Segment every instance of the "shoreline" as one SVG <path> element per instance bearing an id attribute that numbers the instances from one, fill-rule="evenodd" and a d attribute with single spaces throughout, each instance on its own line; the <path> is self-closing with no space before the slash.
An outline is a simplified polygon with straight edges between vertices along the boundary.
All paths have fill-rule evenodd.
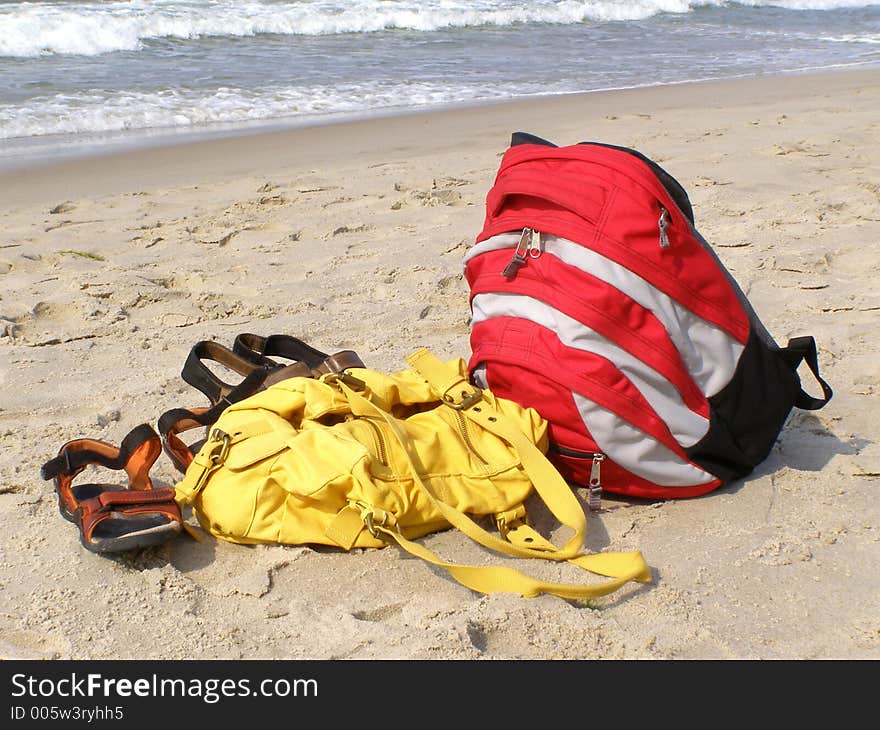
<path id="1" fill-rule="evenodd" d="M 341 112 L 302 118 L 293 117 L 213 124 L 201 130 L 190 127 L 144 128 L 129 130 L 109 130 L 58 136 L 53 135 L 10 139 L 0 142 L 0 173 L 37 168 L 52 165 L 51 154 L 59 154 L 65 162 L 165 147 L 173 147 L 213 140 L 293 131 L 304 128 L 356 123 L 372 119 L 378 120 L 416 114 L 433 114 L 445 111 L 465 111 L 483 106 L 494 106 L 498 104 L 527 104 L 548 99 L 582 95 L 720 82 L 877 69 L 880 64 L 868 62 L 778 70 L 766 75 L 750 74 L 691 79 L 666 83 L 659 82 L 642 85 L 589 89 L 578 92 L 529 95 L 513 99 L 489 99 L 473 102 L 450 102 L 424 108 L 380 109 L 350 113 Z"/>
<path id="2" fill-rule="evenodd" d="M 88 158 L 0 176 L 0 388 L 0 659 L 879 659 L 880 507 L 876 498 L 880 462 L 875 403 L 880 390 L 880 344 L 874 336 L 880 304 L 875 273 L 880 265 L 880 70 L 651 87 L 336 124 Z M 68 440 L 87 436 L 118 445 L 126 433 L 171 408 L 206 405 L 179 375 L 196 342 L 213 339 L 229 347 L 237 333 L 291 334 L 326 352 L 354 349 L 369 368 L 402 370 L 406 356 L 424 345 L 441 358 L 468 357 L 468 293 L 461 259 L 482 227 L 487 192 L 514 131 L 530 132 L 562 145 L 591 140 L 631 147 L 653 159 L 684 185 L 694 209 L 697 224 L 775 339 L 814 335 L 822 374 L 835 396 L 820 412 L 793 411 L 769 457 L 752 474 L 702 498 L 651 503 L 610 498 L 588 519 L 587 550 L 641 551 L 656 577 L 586 606 L 546 596 L 478 595 L 396 549 L 339 551 L 280 545 L 247 546 L 183 536 L 156 548 L 108 559 L 82 549 L 75 526 L 60 517 L 52 483 L 40 478 L 40 467 Z M 450 561 L 479 564 L 495 559 L 459 532 L 451 530 L 423 537 L 426 546 Z M 181 477 L 162 454 L 152 472 L 156 486 L 173 486 Z M 516 567 L 549 580 L 566 581 L 564 567 L 516 563 Z M 553 532 L 546 512 L 534 511 L 535 529 Z M 801 367 L 804 388 L 812 394 L 817 386 Z M 96 481 L 118 481 L 118 474 L 102 472 Z"/>
<path id="3" fill-rule="evenodd" d="M 8 204 L 31 202 L 44 191 L 48 193 L 59 176 L 80 175 L 89 181 L 83 192 L 90 195 L 126 190 L 126 173 L 113 174 L 132 165 L 143 171 L 145 183 L 160 182 L 165 174 L 175 183 L 189 183 L 204 172 L 214 175 L 243 174 L 248 170 L 235 162 L 240 155 L 251 159 L 271 173 L 273 168 L 295 163 L 314 164 L 322 158 L 338 156 L 332 146 L 324 144 L 327 130 L 360 143 L 351 151 L 359 155 L 369 151 L 368 134 L 382 134 L 386 126 L 411 143 L 425 124 L 440 124 L 454 127 L 465 136 L 470 118 L 483 124 L 505 111 L 525 124 L 537 127 L 546 111 L 571 106 L 577 111 L 591 112 L 590 106 L 610 101 L 624 113 L 650 101 L 649 110 L 673 109 L 677 103 L 714 105 L 719 99 L 745 88 L 760 95 L 754 101 L 776 99 L 781 78 L 786 80 L 781 93 L 797 96 L 810 87 L 813 77 L 832 83 L 834 88 L 848 89 L 880 74 L 880 68 L 788 72 L 764 76 L 720 79 L 543 96 L 525 100 L 495 101 L 435 109 L 368 114 L 352 119 L 311 123 L 268 123 L 260 129 L 236 128 L 222 131 L 180 132 L 181 140 L 175 141 L 176 132 L 156 132 L 157 141 L 121 142 L 119 148 L 93 148 L 55 162 L 42 158 L 11 167 L 0 166 L 0 199 Z M 267 148 L 293 148 L 306 147 L 304 152 L 267 153 Z"/>

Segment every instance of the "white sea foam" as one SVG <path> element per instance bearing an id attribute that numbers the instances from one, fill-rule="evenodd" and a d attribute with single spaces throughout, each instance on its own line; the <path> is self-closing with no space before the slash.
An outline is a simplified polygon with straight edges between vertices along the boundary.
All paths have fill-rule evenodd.
<path id="1" fill-rule="evenodd" d="M 845 35 L 829 36 L 819 36 L 818 39 L 826 42 L 843 43 L 876 44 L 880 44 L 880 35 L 867 35 L 843 34 Z"/>
<path id="2" fill-rule="evenodd" d="M 411 82 L 398 85 L 351 84 L 332 87 L 269 88 L 257 90 L 226 88 L 201 92 L 173 90 L 151 93 L 70 93 L 30 99 L 26 105 L 0 103 L 0 140 L 53 135 L 68 135 L 175 128 L 195 128 L 226 123 L 236 124 L 354 114 L 479 101 L 488 99 L 486 86 L 444 86 Z M 547 92 L 544 86 L 517 84 L 515 88 L 493 87 L 490 92 L 493 96 L 538 94 Z"/>
<path id="3" fill-rule="evenodd" d="M 115 51 L 138 50 L 146 42 L 157 39 L 190 39 L 204 37 L 241 37 L 269 34 L 309 36 L 350 33 L 366 33 L 392 29 L 404 29 L 423 32 L 484 25 L 507 26 L 524 23 L 576 24 L 591 21 L 643 19 L 659 13 L 685 13 L 700 6 L 725 4 L 724 0 L 304 0 L 297 2 L 261 2 L 257 0 L 131 0 L 116 2 L 71 1 L 67 2 L 7 2 L 0 5 L 0 57 L 32 57 L 51 54 L 96 55 Z M 792 9 L 828 9 L 879 4 L 880 0 L 741 0 L 741 5 L 772 5 Z"/>
<path id="4" fill-rule="evenodd" d="M 689 13 L 699 0 L 235 0 L 169 0 L 12 2 L 0 0 L 0 154 L 38 143 L 81 138 L 141 138 L 172 133 L 219 134 L 240 127 L 318 123 L 337 118 L 430 107 L 732 76 L 820 68 L 879 65 L 878 8 L 805 16 L 796 11 L 771 11 L 773 22 L 765 24 L 768 12 L 734 4 L 721 10 L 695 10 L 692 15 L 602 26 L 589 22 L 574 28 L 586 18 L 643 18 L 660 12 Z M 793 8 L 829 8 L 862 2 L 858 0 L 774 0 Z M 379 38 L 369 33 L 388 27 L 411 29 Z M 529 56 L 514 68 L 510 48 L 517 59 Z M 487 33 L 470 29 L 488 23 Z M 116 49 L 130 53 L 102 55 Z"/>
<path id="5" fill-rule="evenodd" d="M 880 1 L 876 0 L 736 0 L 736 3 L 719 3 L 711 2 L 705 4 L 738 4 L 749 7 L 776 7 L 791 10 L 813 10 L 826 11 L 849 8 L 870 7 L 880 5 Z"/>

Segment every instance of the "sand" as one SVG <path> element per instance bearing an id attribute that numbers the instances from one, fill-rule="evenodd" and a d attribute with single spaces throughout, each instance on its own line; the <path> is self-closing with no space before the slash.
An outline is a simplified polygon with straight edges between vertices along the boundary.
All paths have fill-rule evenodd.
<path id="1" fill-rule="evenodd" d="M 880 72 L 858 71 L 707 83 L 572 96 L 354 122 L 133 151 L 0 174 L 0 658 L 65 659 L 517 659 L 880 659 L 879 420 L 880 350 L 878 343 L 880 233 Z M 175 406 L 205 406 L 206 400 L 179 378 L 184 359 L 197 340 L 213 339 L 229 346 L 238 332 L 295 334 L 325 351 L 353 348 L 374 369 L 402 370 L 405 356 L 423 345 L 445 358 L 468 356 L 468 307 L 461 259 L 482 225 L 484 200 L 511 133 L 521 129 L 566 145 L 588 139 L 637 148 L 678 178 L 691 195 L 698 227 L 736 278 L 776 341 L 811 333 L 819 345 L 821 370 L 836 394 L 821 412 L 793 412 L 769 458 L 748 477 L 700 499 L 648 503 L 610 499 L 588 521 L 588 549 L 642 550 L 655 578 L 584 606 L 558 598 L 476 594 L 394 547 L 348 553 L 297 546 L 246 546 L 182 537 L 160 547 L 115 557 L 96 556 L 80 546 L 76 529 L 60 517 L 51 483 L 40 480 L 39 468 L 67 440 L 85 435 L 117 443 L 131 428 Z M 458 560 L 493 560 L 460 533 L 449 531 L 425 539 L 431 547 Z M 172 485 L 179 477 L 163 454 L 152 473 L 158 485 Z"/>

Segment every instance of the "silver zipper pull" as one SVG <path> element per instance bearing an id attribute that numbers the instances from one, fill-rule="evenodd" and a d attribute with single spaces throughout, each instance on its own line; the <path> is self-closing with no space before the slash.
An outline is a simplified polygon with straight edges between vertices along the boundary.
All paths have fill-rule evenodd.
<path id="1" fill-rule="evenodd" d="M 602 489 L 601 482 L 601 464 L 605 457 L 600 453 L 594 453 L 593 457 L 590 476 L 588 485 L 589 497 L 588 503 L 590 511 L 599 511 L 601 504 Z"/>
<path id="2" fill-rule="evenodd" d="M 668 237 L 667 230 L 670 223 L 670 217 L 668 212 L 662 205 L 660 208 L 660 214 L 658 222 L 659 232 L 659 242 L 661 248 L 668 248 L 670 245 L 670 241 Z"/>
<path id="3" fill-rule="evenodd" d="M 532 230 L 529 228 L 524 228 L 519 242 L 516 247 L 512 258 L 502 272 L 503 276 L 508 279 L 514 278 L 517 272 L 526 262 L 526 256 L 531 243 Z"/>
<path id="4" fill-rule="evenodd" d="M 534 230 L 533 228 L 530 242 L 527 250 L 529 258 L 538 259 L 543 251 L 542 246 L 542 240 L 540 231 Z"/>

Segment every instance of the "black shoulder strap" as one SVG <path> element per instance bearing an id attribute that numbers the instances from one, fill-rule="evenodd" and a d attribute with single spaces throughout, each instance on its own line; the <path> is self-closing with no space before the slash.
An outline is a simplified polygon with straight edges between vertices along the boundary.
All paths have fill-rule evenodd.
<path id="1" fill-rule="evenodd" d="M 802 361 L 806 362 L 810 370 L 823 391 L 823 398 L 814 398 L 801 389 L 794 404 L 797 408 L 807 410 L 818 410 L 825 406 L 832 398 L 833 392 L 831 388 L 819 374 L 819 369 L 816 344 L 813 336 L 804 336 L 790 339 L 787 346 L 780 349 L 780 354 L 795 371 Z"/>

